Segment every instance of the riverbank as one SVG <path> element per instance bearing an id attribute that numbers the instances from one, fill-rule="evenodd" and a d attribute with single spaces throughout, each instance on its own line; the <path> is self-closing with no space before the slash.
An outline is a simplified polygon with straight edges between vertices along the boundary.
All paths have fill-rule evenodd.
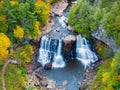
<path id="1" fill-rule="evenodd" d="M 42 32 L 41 31 L 41 36 L 43 36 L 43 35 L 48 33 L 52 30 L 52 26 L 55 24 L 53 20 L 52 19 L 53 17 L 58 16 L 62 16 L 64 11 L 67 9 L 68 5 L 67 1 L 61 0 L 51 5 L 51 9 L 50 16 L 48 22 L 45 26 L 43 26 L 41 30 Z"/>
<path id="2" fill-rule="evenodd" d="M 90 90 L 90 86 L 91 86 L 94 80 L 94 79 L 96 76 L 98 69 L 98 67 L 104 63 L 104 60 L 100 60 L 95 63 L 94 64 L 94 65 L 87 67 L 85 73 L 85 80 L 84 78 L 83 82 L 79 82 L 79 86 L 80 86 L 79 90 Z"/>

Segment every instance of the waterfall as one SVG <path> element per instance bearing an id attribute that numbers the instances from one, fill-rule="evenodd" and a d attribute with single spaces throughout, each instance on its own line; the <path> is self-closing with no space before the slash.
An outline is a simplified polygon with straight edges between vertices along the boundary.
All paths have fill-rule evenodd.
<path id="1" fill-rule="evenodd" d="M 45 64 L 50 62 L 50 44 L 51 40 L 48 40 L 50 39 L 46 37 L 48 36 L 43 36 L 41 40 L 41 45 L 39 51 L 39 55 L 38 62 L 40 62 L 44 67 Z M 54 53 L 54 52 L 53 51 L 53 53 Z"/>
<path id="2" fill-rule="evenodd" d="M 59 42 L 57 52 L 54 58 L 53 65 L 55 68 L 61 68 L 65 67 L 65 63 L 62 55 L 62 40 L 59 40 Z"/>
<path id="3" fill-rule="evenodd" d="M 76 59 L 80 60 L 84 65 L 88 65 L 92 62 L 93 63 L 98 60 L 98 58 L 95 53 L 91 50 L 89 43 L 85 38 L 80 35 L 77 36 L 76 49 Z"/>
<path id="4" fill-rule="evenodd" d="M 54 63 L 52 65 L 53 68 L 63 68 L 65 65 L 64 59 L 62 55 L 62 41 L 61 40 L 57 41 L 59 40 L 49 38 L 46 34 L 45 37 L 44 35 L 41 39 L 40 45 L 41 45 L 39 50 L 39 54 L 38 63 L 39 61 L 42 65 L 43 66 L 48 63 L 50 62 Z"/>

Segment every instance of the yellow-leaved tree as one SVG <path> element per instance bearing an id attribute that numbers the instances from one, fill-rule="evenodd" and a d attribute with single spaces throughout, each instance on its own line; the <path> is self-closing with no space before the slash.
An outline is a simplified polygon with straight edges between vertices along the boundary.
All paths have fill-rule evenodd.
<path id="1" fill-rule="evenodd" d="M 15 1 L 14 0 L 10 1 L 10 3 L 12 6 L 20 4 L 17 2 L 19 1 Z"/>
<path id="2" fill-rule="evenodd" d="M 102 77 L 102 82 L 105 83 L 110 79 L 110 75 L 109 72 L 103 72 Z"/>
<path id="3" fill-rule="evenodd" d="M 47 3 L 42 0 L 38 0 L 35 4 L 34 12 L 35 12 L 38 17 L 37 16 L 37 20 L 42 24 L 45 24 L 47 21 L 49 17 L 50 10 L 50 6 L 49 3 Z"/>
<path id="4" fill-rule="evenodd" d="M 10 41 L 8 37 L 3 33 L 0 33 L 0 60 L 5 60 L 3 59 L 7 58 L 8 54 L 8 50 L 7 49 L 10 45 Z"/>
<path id="5" fill-rule="evenodd" d="M 36 21 L 34 25 L 34 28 L 35 32 L 34 30 L 35 36 L 33 36 L 34 41 L 35 40 L 39 37 L 40 33 L 40 25 L 39 21 Z"/>
<path id="6" fill-rule="evenodd" d="M 17 26 L 16 27 L 14 30 L 14 37 L 19 38 L 17 39 L 22 39 L 24 36 L 24 30 L 21 28 L 23 27 Z"/>

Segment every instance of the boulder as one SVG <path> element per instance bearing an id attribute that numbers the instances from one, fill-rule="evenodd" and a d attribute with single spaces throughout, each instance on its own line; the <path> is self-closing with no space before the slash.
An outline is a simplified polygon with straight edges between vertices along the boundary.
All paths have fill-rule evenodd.
<path id="1" fill-rule="evenodd" d="M 45 63 L 44 69 L 47 70 L 51 70 L 52 68 L 52 63 L 51 62 L 46 64 Z"/>
<path id="2" fill-rule="evenodd" d="M 75 35 L 69 35 L 67 36 L 63 39 L 64 46 L 63 44 L 63 47 L 64 55 L 66 59 L 67 60 L 71 60 L 72 56 L 74 59 L 75 55 L 75 49 L 76 39 Z"/>
<path id="3" fill-rule="evenodd" d="M 69 35 L 65 37 L 63 41 L 65 44 L 72 43 L 70 42 L 75 42 L 76 40 L 76 36 L 74 35 Z"/>

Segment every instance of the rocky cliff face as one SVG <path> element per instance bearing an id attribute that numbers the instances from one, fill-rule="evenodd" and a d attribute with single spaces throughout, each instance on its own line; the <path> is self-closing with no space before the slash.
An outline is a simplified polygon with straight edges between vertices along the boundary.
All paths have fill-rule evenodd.
<path id="1" fill-rule="evenodd" d="M 109 46 L 114 52 L 115 54 L 119 48 L 120 50 L 120 46 L 118 46 L 116 45 L 114 40 L 112 36 L 107 36 L 103 35 L 105 34 L 105 29 L 102 27 L 98 27 L 100 28 L 96 31 L 94 33 L 93 31 L 91 35 L 95 38 L 102 41 L 103 42 Z"/>

